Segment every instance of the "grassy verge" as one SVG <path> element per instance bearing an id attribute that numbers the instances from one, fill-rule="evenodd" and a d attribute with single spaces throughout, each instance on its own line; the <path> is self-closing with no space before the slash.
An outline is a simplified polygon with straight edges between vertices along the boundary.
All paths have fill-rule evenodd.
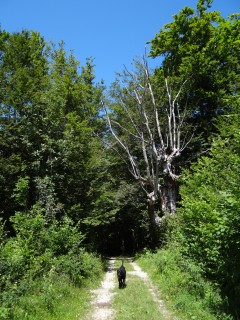
<path id="1" fill-rule="evenodd" d="M 99 280 L 88 281 L 84 282 L 81 287 L 76 287 L 68 281 L 59 277 L 55 279 L 55 281 L 48 282 L 41 281 L 35 284 L 34 286 L 38 285 L 38 287 L 32 288 L 29 293 L 21 297 L 13 307 L 14 319 L 19 320 L 62 320 L 83 319 L 88 312 L 91 298 L 90 288 L 93 289 L 99 286 Z"/>
<path id="2" fill-rule="evenodd" d="M 85 318 L 89 311 L 90 306 L 91 294 L 90 289 L 97 289 L 104 274 L 104 270 L 98 270 L 98 276 L 92 276 L 87 279 L 83 279 L 81 283 L 77 286 L 65 275 L 60 275 L 53 271 L 41 278 L 23 281 L 16 287 L 16 291 L 18 290 L 18 298 L 14 298 L 14 302 L 10 308 L 6 308 L 0 307 L 0 320 L 7 320 L 11 319 L 18 320 L 71 320 L 75 319 L 80 320 Z M 20 289 L 24 294 L 19 294 Z M 14 297 L 13 291 L 10 296 Z"/>
<path id="3" fill-rule="evenodd" d="M 154 283 L 159 289 L 169 309 L 172 309 L 176 315 L 185 320 L 199 319 L 204 320 L 222 320 L 233 319 L 221 312 L 222 300 L 218 290 L 209 282 L 202 277 L 200 268 L 189 261 L 184 260 L 178 252 L 168 249 L 164 250 L 161 250 L 155 254 L 148 252 L 139 257 L 137 261 L 141 266 L 149 275 Z"/>
<path id="4" fill-rule="evenodd" d="M 162 319 L 157 305 L 154 301 L 148 289 L 142 280 L 138 277 L 131 273 L 132 269 L 131 265 L 126 261 L 125 265 L 127 272 L 127 279 L 126 283 L 127 285 L 125 289 L 118 289 L 117 283 L 115 292 L 117 293 L 114 299 L 113 303 L 113 307 L 116 312 L 115 320 L 125 320 L 129 319 L 134 320 L 150 320 L 160 320 Z"/>

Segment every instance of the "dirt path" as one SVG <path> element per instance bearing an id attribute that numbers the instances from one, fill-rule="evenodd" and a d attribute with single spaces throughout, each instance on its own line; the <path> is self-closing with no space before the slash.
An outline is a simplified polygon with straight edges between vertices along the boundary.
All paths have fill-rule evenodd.
<path id="1" fill-rule="evenodd" d="M 93 296 L 92 302 L 93 308 L 92 314 L 86 318 L 89 320 L 114 320 L 115 312 L 112 307 L 112 301 L 115 294 L 114 291 L 117 282 L 116 279 L 116 269 L 114 268 L 115 258 L 110 258 L 109 263 L 108 269 L 99 289 L 95 290 L 92 290 Z M 141 278 L 144 282 L 152 296 L 153 299 L 156 303 L 162 316 L 166 320 L 180 320 L 173 316 L 167 309 L 165 305 L 163 300 L 160 299 L 160 294 L 157 288 L 153 285 L 148 276 L 147 273 L 143 272 L 139 266 L 134 262 L 130 259 L 128 259 L 134 271 L 128 271 L 127 274 L 131 274 Z"/>
<path id="2" fill-rule="evenodd" d="M 93 296 L 92 304 L 94 307 L 92 314 L 86 319 L 97 320 L 106 320 L 113 319 L 114 317 L 114 311 L 111 306 L 111 302 L 114 295 L 113 291 L 115 287 L 115 276 L 114 264 L 115 260 L 114 258 L 110 258 L 109 262 L 109 266 L 105 276 L 102 282 L 101 281 L 101 286 L 100 288 L 96 290 L 92 290 Z"/>

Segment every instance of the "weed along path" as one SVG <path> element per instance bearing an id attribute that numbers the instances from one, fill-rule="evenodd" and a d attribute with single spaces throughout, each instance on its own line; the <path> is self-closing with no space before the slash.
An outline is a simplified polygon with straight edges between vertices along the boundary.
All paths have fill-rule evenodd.
<path id="1" fill-rule="evenodd" d="M 99 289 L 95 290 L 92 290 L 92 311 L 85 320 L 167 320 L 181 320 L 176 317 L 167 309 L 163 300 L 161 300 L 160 293 L 148 277 L 147 273 L 143 272 L 137 263 L 133 262 L 131 258 L 124 258 L 124 264 L 127 272 L 126 285 L 125 289 L 119 289 L 117 280 L 116 271 L 121 265 L 121 258 L 109 258 L 109 266 L 104 278 Z"/>

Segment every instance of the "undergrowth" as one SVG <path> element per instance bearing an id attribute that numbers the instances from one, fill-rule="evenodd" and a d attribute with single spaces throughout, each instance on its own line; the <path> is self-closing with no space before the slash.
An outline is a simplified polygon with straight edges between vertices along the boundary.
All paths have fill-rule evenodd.
<path id="1" fill-rule="evenodd" d="M 53 266 L 49 272 L 40 277 L 35 278 L 30 276 L 22 278 L 19 282 L 14 283 L 10 289 L 10 287 L 0 294 L 1 298 L 0 316 L 0 320 L 38 320 L 42 319 L 47 320 L 66 320 L 76 318 L 82 318 L 88 311 L 89 303 L 91 296 L 88 289 L 97 287 L 102 276 L 103 272 L 103 267 L 100 259 L 90 255 L 88 258 L 93 262 L 87 267 L 91 268 L 92 275 L 88 269 L 88 278 L 82 278 L 81 282 L 76 284 L 71 279 L 62 269 L 62 273 Z M 96 266 L 93 268 L 93 263 Z"/>
<path id="2" fill-rule="evenodd" d="M 224 302 L 220 295 L 220 291 L 217 286 L 204 278 L 201 269 L 191 261 L 184 259 L 177 249 L 168 248 L 166 249 L 162 249 L 155 253 L 152 253 L 146 250 L 142 255 L 138 257 L 138 262 L 147 273 L 151 276 L 152 280 L 162 293 L 163 298 L 171 309 L 184 320 L 194 319 L 199 320 L 229 320 L 233 318 L 225 314 L 222 309 Z"/>
<path id="3" fill-rule="evenodd" d="M 12 220 L 16 233 L 15 237 L 8 238 L 0 224 L 0 320 L 36 320 L 41 319 L 48 320 L 63 320 L 79 318 L 81 314 L 85 313 L 90 296 L 86 289 L 89 285 L 93 287 L 97 286 L 100 280 L 105 264 L 97 255 L 86 251 L 82 243 L 84 237 L 74 225 L 71 220 L 66 217 L 59 221 L 55 220 L 51 221 L 47 221 L 42 211 L 37 208 L 33 208 L 30 212 L 16 213 Z"/>

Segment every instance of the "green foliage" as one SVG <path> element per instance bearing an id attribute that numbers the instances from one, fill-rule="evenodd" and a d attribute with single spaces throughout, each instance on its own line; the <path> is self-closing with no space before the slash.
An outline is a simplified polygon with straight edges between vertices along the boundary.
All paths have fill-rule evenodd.
<path id="1" fill-rule="evenodd" d="M 4 229 L 4 223 L 2 218 L 0 218 L 0 248 L 1 250 L 4 245 L 6 240 L 6 233 Z"/>
<path id="2" fill-rule="evenodd" d="M 39 314 L 41 308 L 48 310 L 50 313 L 54 311 L 59 300 L 65 294 L 70 295 L 70 292 L 65 292 L 70 286 L 74 285 L 81 286 L 86 279 L 95 277 L 99 275 L 102 269 L 102 264 L 98 257 L 85 251 L 82 244 L 84 237 L 78 229 L 68 217 L 65 217 L 59 221 L 54 220 L 50 221 L 45 217 L 43 208 L 42 210 L 36 205 L 30 212 L 18 212 L 12 219 L 13 225 L 17 236 L 8 240 L 0 249 L 0 270 L 1 278 L 0 283 L 1 291 L 0 295 L 1 309 L 0 311 L 1 319 L 22 319 L 24 314 L 28 314 L 30 319 L 34 319 L 34 314 Z M 32 291 L 33 296 L 31 299 L 31 308 L 28 300 Z"/>
<path id="3" fill-rule="evenodd" d="M 199 153 L 209 142 L 209 137 L 216 129 L 213 124 L 214 119 L 220 114 L 229 110 L 228 98 L 234 96 L 239 88 L 239 55 L 240 25 L 239 14 L 231 15 L 228 19 L 224 19 L 219 12 L 206 10 L 211 6 L 211 1 L 198 1 L 197 10 L 187 7 L 183 8 L 178 14 L 174 15 L 174 20 L 164 26 L 151 42 L 151 50 L 150 55 L 154 57 L 159 56 L 163 57 L 162 66 L 154 72 L 158 75 L 163 72 L 164 76 L 179 79 L 180 83 L 184 80 L 188 79 L 187 89 L 184 93 L 183 97 L 189 111 L 187 122 L 193 126 L 195 133 L 195 139 L 193 148 L 187 156 L 190 160 L 194 155 L 197 159 Z"/>
<path id="4" fill-rule="evenodd" d="M 29 190 L 29 178 L 28 176 L 23 178 L 21 177 L 20 177 L 16 184 L 16 186 L 14 190 L 13 190 L 14 192 L 13 197 L 19 205 L 25 208 L 27 207 L 28 194 Z"/>
<path id="5" fill-rule="evenodd" d="M 184 184 L 181 189 L 182 200 L 179 220 L 181 224 L 180 232 L 185 255 L 189 256 L 197 261 L 204 269 L 207 275 L 212 277 L 220 284 L 224 294 L 228 295 L 230 309 L 234 310 L 238 309 L 238 303 L 240 295 L 239 287 L 240 275 L 238 268 L 238 262 L 240 258 L 240 240 L 239 233 L 240 219 L 239 212 L 240 208 L 239 201 L 239 186 L 240 182 L 239 177 L 240 155 L 239 116 L 238 108 L 235 113 L 231 114 L 223 118 L 220 128 L 221 136 L 216 138 L 211 149 L 209 157 L 203 157 L 193 166 L 191 171 L 185 172 L 183 180 Z"/>
<path id="6" fill-rule="evenodd" d="M 142 266 L 144 270 L 148 272 L 155 284 L 159 289 L 164 299 L 182 319 L 194 319 L 213 320 L 218 319 L 224 320 L 233 319 L 222 312 L 222 308 L 225 302 L 221 297 L 220 291 L 217 285 L 215 285 L 204 278 L 204 274 L 202 268 L 197 264 L 183 256 L 176 247 L 171 246 L 168 248 L 162 249 L 155 253 L 152 253 L 148 251 L 141 255 L 138 261 Z"/>
<path id="7" fill-rule="evenodd" d="M 92 263 L 96 262 L 96 267 L 94 271 L 99 277 L 92 277 L 91 282 L 86 281 L 81 283 L 81 287 L 74 285 L 65 274 L 58 274 L 53 266 L 49 272 L 45 273 L 43 277 L 34 279 L 28 278 L 16 284 L 14 289 L 17 296 L 16 298 L 11 300 L 12 301 L 7 308 L 6 305 L 7 301 L 6 298 L 0 309 L 0 320 L 20 320 L 24 319 L 33 320 L 49 319 L 64 320 L 68 319 L 70 320 L 76 317 L 84 317 L 87 312 L 91 297 L 91 293 L 89 289 L 99 285 L 100 275 L 102 275 L 102 267 L 99 259 L 91 256 Z M 14 292 L 9 292 L 7 298 L 9 301 L 12 293 Z"/>
<path id="8" fill-rule="evenodd" d="M 67 254 L 76 247 L 75 252 L 80 248 L 83 237 L 76 229 L 71 226 L 71 223 L 68 218 L 61 222 L 53 222 L 49 225 L 43 215 L 42 211 L 35 207 L 30 212 L 16 213 L 12 219 L 14 227 L 17 236 L 8 240 L 2 250 L 2 273 L 4 276 L 2 280 L 2 286 L 4 286 L 5 280 L 11 282 L 18 281 L 29 272 L 34 276 L 43 273 L 51 267 L 52 259 L 60 254 Z"/>
<path id="9" fill-rule="evenodd" d="M 92 59 L 88 59 L 85 66 L 79 71 L 79 63 L 72 53 L 68 55 L 65 50 L 63 42 L 56 46 L 52 44 L 46 44 L 43 38 L 36 32 L 25 31 L 11 34 L 1 30 L 0 47 L 0 81 L 1 85 L 0 94 L 1 99 L 0 114 L 0 130 L 1 146 L 0 161 L 1 165 L 0 180 L 0 207 L 3 212 L 4 219 L 8 219 L 16 211 L 24 209 L 29 210 L 38 201 L 50 219 L 57 215 L 62 215 L 62 206 L 68 210 L 80 203 L 88 204 L 87 194 L 90 181 L 88 173 L 92 159 L 101 147 L 100 143 L 95 142 L 102 129 L 102 123 L 99 116 L 100 101 L 103 88 L 94 84 L 94 67 Z M 78 214 L 74 218 L 77 222 L 80 218 Z"/>

